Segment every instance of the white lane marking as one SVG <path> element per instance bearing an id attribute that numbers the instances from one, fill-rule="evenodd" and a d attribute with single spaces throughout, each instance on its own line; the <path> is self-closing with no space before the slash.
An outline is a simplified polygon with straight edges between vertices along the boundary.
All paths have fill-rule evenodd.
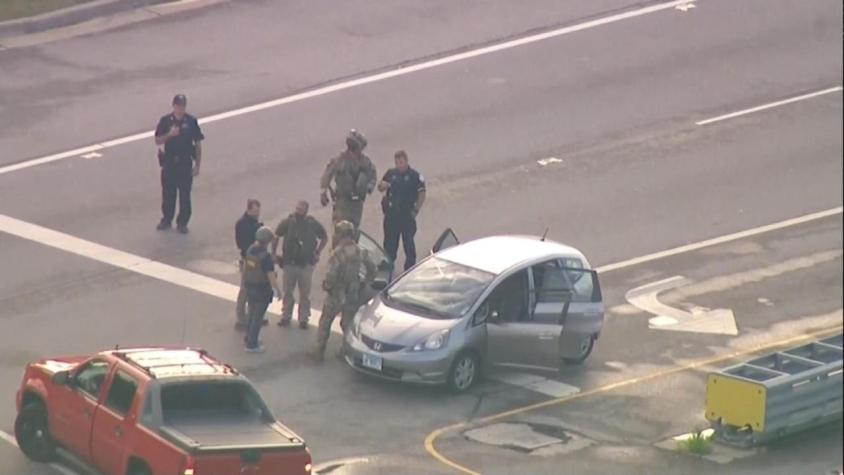
<path id="1" fill-rule="evenodd" d="M 344 466 L 364 463 L 368 463 L 372 457 L 351 457 L 324 462 L 317 465 L 314 465 L 312 470 L 315 475 L 320 475 L 321 472 L 326 471 L 333 471 Z"/>
<path id="2" fill-rule="evenodd" d="M 166 264 L 108 247 L 24 221 L 0 214 L 0 231 L 58 249 L 169 283 L 236 303 L 239 290 L 238 286 Z M 310 325 L 316 326 L 321 314 L 320 310 L 312 309 Z M 275 300 L 267 311 L 279 315 L 281 303 Z M 331 329 L 336 332 L 338 323 Z"/>
<path id="3" fill-rule="evenodd" d="M 64 475 L 78 475 L 75 471 L 63 466 L 56 463 L 50 463 L 49 466 L 60 473 Z M 0 430 L 0 440 L 2 440 L 19 449 L 16 439 L 13 435 L 9 434 L 4 431 Z"/>
<path id="4" fill-rule="evenodd" d="M 103 155 L 97 152 L 90 152 L 90 153 L 82 155 L 81 154 L 81 158 L 88 160 L 102 157 Z"/>
<path id="5" fill-rule="evenodd" d="M 722 293 L 747 285 L 758 284 L 766 280 L 783 276 L 787 274 L 797 272 L 840 259 L 844 253 L 840 248 L 814 253 L 810 255 L 793 258 L 770 265 L 749 270 L 744 270 L 736 273 L 720 275 L 693 283 L 684 282 L 681 287 L 676 285 L 670 294 L 664 296 L 661 300 L 668 303 L 676 304 L 702 295 Z M 641 308 L 627 303 L 610 307 L 609 312 L 618 315 L 631 315 L 640 313 Z M 769 300 L 763 298 L 756 300 L 762 304 L 775 305 Z M 630 291 L 627 297 L 631 297 L 636 292 Z M 676 277 L 659 283 L 668 283 Z"/>
<path id="6" fill-rule="evenodd" d="M 675 9 L 685 12 L 687 12 L 691 9 L 697 8 L 696 7 L 696 6 L 693 2 L 689 2 L 689 3 L 675 7 Z"/>
<path id="7" fill-rule="evenodd" d="M 768 109 L 773 108 L 792 103 L 836 92 L 842 91 L 842 86 L 836 86 L 830 88 L 778 101 L 765 104 L 755 107 L 738 111 L 696 122 L 695 125 L 702 126 L 741 116 Z"/>
<path id="8" fill-rule="evenodd" d="M 556 157 L 548 157 L 548 158 L 537 160 L 537 163 L 542 166 L 549 166 L 547 165 L 562 163 L 563 160 Z"/>
<path id="9" fill-rule="evenodd" d="M 580 392 L 580 388 L 547 378 L 529 373 L 513 372 L 502 372 L 489 375 L 490 379 L 513 386 L 519 387 L 548 396 L 556 398 L 572 395 Z"/>
<path id="10" fill-rule="evenodd" d="M 292 103 L 348 89 L 445 65 L 569 34 L 657 12 L 688 3 L 688 0 L 678 0 L 658 4 L 589 21 L 483 47 L 408 66 L 400 66 L 396 69 L 335 84 L 261 103 L 206 117 L 199 120 L 202 125 Z M 155 131 L 150 131 L 87 146 L 67 152 L 63 152 L 6 166 L 0 168 L 0 175 L 39 165 L 44 164 L 122 144 L 152 138 Z"/>
<path id="11" fill-rule="evenodd" d="M 689 284 L 689 280 L 681 276 L 675 276 L 670 278 L 640 286 L 627 292 L 624 297 L 630 304 L 644 311 L 656 315 L 649 320 L 649 328 L 653 329 L 718 334 L 737 335 L 738 331 L 732 310 L 726 309 L 718 309 L 710 310 L 699 306 L 694 311 L 688 312 L 661 302 L 658 297 L 660 293 L 666 291 Z"/>
<path id="12" fill-rule="evenodd" d="M 710 239 L 677 247 L 670 249 L 598 267 L 594 269 L 599 273 L 604 273 L 629 267 L 644 263 L 717 245 L 765 233 L 798 225 L 832 216 L 841 214 L 844 207 L 838 207 L 770 224 Z"/>
<path id="13" fill-rule="evenodd" d="M 18 446 L 16 439 L 13 435 L 9 434 L 4 431 L 0 430 L 0 439 L 1 439 L 17 448 Z"/>

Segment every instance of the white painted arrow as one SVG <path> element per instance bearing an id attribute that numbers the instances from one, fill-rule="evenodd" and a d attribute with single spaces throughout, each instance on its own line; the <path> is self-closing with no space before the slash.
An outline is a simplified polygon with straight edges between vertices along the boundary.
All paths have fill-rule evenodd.
<path id="1" fill-rule="evenodd" d="M 675 308 L 663 303 L 658 300 L 658 294 L 662 292 L 688 284 L 689 280 L 681 276 L 675 276 L 670 278 L 640 286 L 627 292 L 625 298 L 631 304 L 640 309 L 657 316 L 649 320 L 649 328 L 654 329 L 691 332 L 734 335 L 738 334 L 735 320 L 732 310 L 726 309 L 716 309 L 712 310 L 702 307 L 696 307 L 690 312 Z"/>

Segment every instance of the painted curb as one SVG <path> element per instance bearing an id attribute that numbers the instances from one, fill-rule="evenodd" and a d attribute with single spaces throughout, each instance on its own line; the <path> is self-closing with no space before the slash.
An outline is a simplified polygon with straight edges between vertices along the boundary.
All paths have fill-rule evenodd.
<path id="1" fill-rule="evenodd" d="M 46 13 L 36 16 L 0 22 L 0 39 L 25 35 L 77 24 L 96 18 L 120 13 L 131 10 L 147 7 L 173 1 L 171 0 L 96 0 L 91 2 Z"/>

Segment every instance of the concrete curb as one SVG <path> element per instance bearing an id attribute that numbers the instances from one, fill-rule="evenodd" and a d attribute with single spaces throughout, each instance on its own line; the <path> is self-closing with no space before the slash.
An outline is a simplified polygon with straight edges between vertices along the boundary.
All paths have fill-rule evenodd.
<path id="1" fill-rule="evenodd" d="M 51 29 L 63 27 L 80 23 L 96 18 L 110 15 L 172 1 L 173 0 L 97 0 L 87 3 L 42 14 L 37 16 L 18 19 L 4 22 L 0 22 L 0 39 L 13 37 L 36 33 Z"/>

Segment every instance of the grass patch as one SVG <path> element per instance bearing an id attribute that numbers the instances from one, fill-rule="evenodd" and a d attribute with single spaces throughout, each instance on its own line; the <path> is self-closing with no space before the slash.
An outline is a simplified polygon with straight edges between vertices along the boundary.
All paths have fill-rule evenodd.
<path id="1" fill-rule="evenodd" d="M 683 437 L 677 441 L 677 447 L 679 451 L 695 455 L 707 455 L 712 452 L 712 441 L 713 435 L 711 430 L 706 430 L 696 429 L 695 431 Z"/>
<path id="2" fill-rule="evenodd" d="M 3 21 L 33 16 L 48 12 L 89 2 L 93 0 L 0 0 L 0 21 Z"/>

